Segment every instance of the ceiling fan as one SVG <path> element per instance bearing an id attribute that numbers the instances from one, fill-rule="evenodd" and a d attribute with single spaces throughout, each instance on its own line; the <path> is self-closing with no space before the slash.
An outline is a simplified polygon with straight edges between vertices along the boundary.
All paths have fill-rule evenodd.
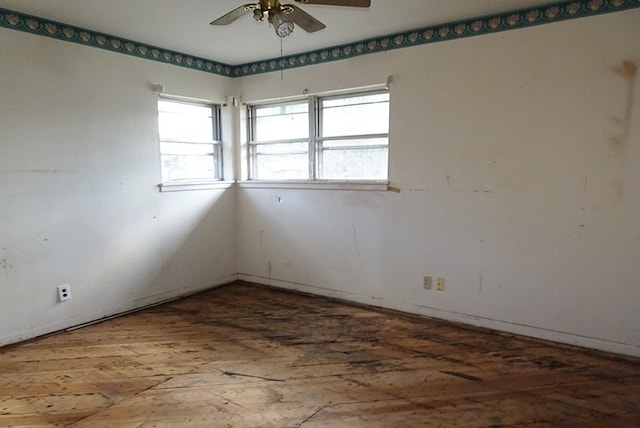
<path id="1" fill-rule="evenodd" d="M 252 13 L 253 17 L 258 21 L 262 21 L 266 19 L 274 28 L 276 33 L 279 37 L 285 37 L 293 31 L 295 23 L 307 32 L 315 32 L 323 29 L 327 26 L 295 5 L 291 4 L 281 4 L 279 0 L 259 0 L 259 2 L 246 4 L 235 9 L 211 22 L 210 25 L 228 25 L 245 14 Z M 370 7 L 371 0 L 294 0 L 298 3 L 307 4 L 359 7 Z"/>

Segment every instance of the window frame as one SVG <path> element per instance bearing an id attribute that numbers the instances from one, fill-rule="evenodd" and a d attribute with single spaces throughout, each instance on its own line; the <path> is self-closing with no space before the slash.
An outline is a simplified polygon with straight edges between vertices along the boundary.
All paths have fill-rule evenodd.
<path id="1" fill-rule="evenodd" d="M 157 99 L 158 109 L 158 134 L 160 161 L 161 184 L 159 186 L 161 190 L 170 188 L 190 190 L 200 187 L 203 188 L 212 188 L 212 185 L 218 184 L 224 181 L 222 128 L 221 109 L 222 105 L 210 101 L 183 97 L 160 94 Z M 193 141 L 186 138 L 162 138 L 160 131 L 160 111 L 159 104 L 162 100 L 173 103 L 209 108 L 211 112 L 212 130 L 211 140 L 203 141 Z M 165 179 L 162 163 L 162 156 L 166 154 L 162 149 L 162 143 L 195 144 L 199 144 L 210 146 L 212 150 L 211 154 L 203 155 L 192 155 L 195 156 L 211 156 L 213 161 L 213 177 L 207 178 L 189 178 Z"/>
<path id="2" fill-rule="evenodd" d="M 390 132 L 365 134 L 332 136 L 326 137 L 322 135 L 323 111 L 323 101 L 341 99 L 380 94 L 386 94 L 389 98 L 387 102 L 390 107 L 390 90 L 386 87 L 382 88 L 366 89 L 322 95 L 308 95 L 304 97 L 273 101 L 252 103 L 247 105 L 247 172 L 247 180 L 254 183 L 330 183 L 350 183 L 373 184 L 388 183 L 389 177 L 389 146 Z M 358 178 L 322 178 L 322 158 L 325 150 L 357 149 L 376 149 L 385 148 L 387 152 L 387 169 L 385 178 L 362 179 Z M 294 143 L 296 142 L 308 142 L 308 178 L 301 179 L 295 178 L 276 179 L 272 178 L 257 178 L 256 156 L 257 148 L 262 145 Z M 307 138 L 263 141 L 256 141 L 255 137 L 257 133 L 257 120 L 256 111 L 261 108 L 283 105 L 299 104 L 306 100 L 308 107 L 307 112 L 308 116 L 309 130 Z M 387 143 L 383 145 L 360 146 L 333 148 L 327 148 L 323 147 L 324 142 L 329 141 L 359 140 L 377 138 L 387 138 Z M 390 121 L 390 108 L 388 119 Z"/>
<path id="3" fill-rule="evenodd" d="M 255 137 L 257 133 L 257 119 L 256 112 L 257 108 L 284 106 L 304 103 L 300 101 L 307 101 L 307 114 L 309 118 L 312 113 L 311 97 L 304 98 L 292 99 L 284 101 L 278 101 L 266 103 L 262 103 L 247 105 L 248 129 L 248 135 L 249 137 L 248 146 L 249 180 L 260 180 L 253 178 L 256 176 L 257 166 L 255 160 L 257 150 L 259 146 L 266 146 L 280 144 L 307 143 L 307 156 L 311 156 L 311 138 L 312 134 L 310 129 L 306 138 L 297 138 L 278 140 L 269 140 L 261 142 L 255 142 Z M 305 181 L 310 180 L 312 170 L 308 169 L 309 178 L 303 179 L 273 179 L 277 181 L 304 180 Z"/>

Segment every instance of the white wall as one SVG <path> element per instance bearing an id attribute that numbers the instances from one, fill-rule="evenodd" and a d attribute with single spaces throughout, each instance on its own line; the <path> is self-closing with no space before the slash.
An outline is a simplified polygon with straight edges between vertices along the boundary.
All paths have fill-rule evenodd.
<path id="1" fill-rule="evenodd" d="M 233 80 L 0 28 L 0 240 L 0 345 L 5 344 L 232 280 L 239 271 L 245 279 L 632 355 L 640 355 L 640 135 L 638 73 L 625 73 L 624 63 L 640 65 L 640 10 L 400 50 L 288 71 Z M 402 193 L 276 189 L 251 189 L 158 193 L 160 179 L 155 96 L 149 84 L 161 82 L 171 94 L 221 100 L 228 94 L 256 100 L 384 83 L 390 73 L 394 76 L 392 87 L 390 178 Z M 237 115 L 225 110 L 227 141 L 237 140 L 244 127 Z M 445 276 L 445 292 L 422 290 L 423 275 Z M 74 295 L 70 302 L 56 303 L 55 286 L 69 283 Z M 227 175 L 239 177 L 237 153 L 227 146 Z"/>
<path id="2" fill-rule="evenodd" d="M 241 188 L 238 195 L 239 235 L 239 269 L 245 279 L 616 352 L 640 356 L 640 130 L 639 73 L 631 73 L 640 62 L 640 10 L 400 50 L 284 72 L 283 82 L 279 73 L 242 78 L 242 98 L 247 101 L 360 86 L 384 82 L 390 73 L 394 78 L 391 89 L 390 180 L 402 193 Z M 445 292 L 424 291 L 421 284 L 424 274 L 446 277 Z"/>
<path id="3" fill-rule="evenodd" d="M 0 230 L 0 345 L 42 334 L 235 279 L 235 190 L 224 190 L 160 193 L 156 186 L 161 182 L 157 127 L 157 95 L 151 91 L 151 83 L 163 83 L 168 93 L 223 101 L 230 79 L 4 29 L 0 29 Z M 56 285 L 71 284 L 73 300 L 56 303 Z"/>

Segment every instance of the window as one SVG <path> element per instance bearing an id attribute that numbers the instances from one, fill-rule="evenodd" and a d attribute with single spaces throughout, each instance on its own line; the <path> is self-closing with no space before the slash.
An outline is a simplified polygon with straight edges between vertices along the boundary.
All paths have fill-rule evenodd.
<path id="1" fill-rule="evenodd" d="M 250 179 L 265 180 L 386 180 L 388 167 L 389 115 L 389 94 L 387 90 L 328 97 L 312 97 L 303 100 L 250 106 L 250 141 L 249 145 Z"/>
<path id="2" fill-rule="evenodd" d="M 218 105 L 162 98 L 158 100 L 159 122 L 159 131 L 162 179 L 163 183 L 193 181 L 221 180 L 220 110 Z"/>

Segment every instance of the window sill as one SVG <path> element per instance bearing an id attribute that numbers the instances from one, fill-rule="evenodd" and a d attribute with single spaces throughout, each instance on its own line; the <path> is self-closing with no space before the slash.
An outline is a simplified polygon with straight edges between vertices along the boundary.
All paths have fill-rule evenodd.
<path id="1" fill-rule="evenodd" d="M 368 191 L 389 191 L 389 181 L 356 181 L 344 181 L 304 180 L 300 181 L 290 180 L 277 181 L 257 180 L 250 180 L 248 181 L 242 181 L 237 183 L 240 188 L 255 188 L 278 189 L 302 189 L 325 190 Z"/>
<path id="2" fill-rule="evenodd" d="M 209 181 L 205 182 L 187 182 L 163 183 L 158 185 L 159 191 L 164 192 L 191 191 L 196 190 L 226 189 L 231 188 L 234 182 L 230 181 Z"/>

